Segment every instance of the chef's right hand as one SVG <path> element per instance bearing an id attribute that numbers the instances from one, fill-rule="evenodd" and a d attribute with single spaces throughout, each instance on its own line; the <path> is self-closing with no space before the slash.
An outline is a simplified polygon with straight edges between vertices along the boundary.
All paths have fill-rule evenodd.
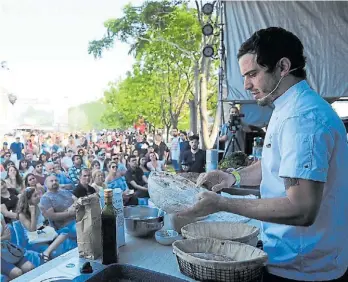
<path id="1" fill-rule="evenodd" d="M 198 179 L 197 180 L 197 186 L 201 186 L 206 187 L 214 192 L 218 192 L 225 188 L 229 188 L 233 186 L 236 181 L 234 175 L 219 170 L 215 170 L 210 172 L 200 175 Z"/>
<path id="2" fill-rule="evenodd" d="M 209 192 L 207 191 L 208 192 L 203 192 L 197 195 L 198 200 L 197 203 L 193 206 L 183 211 L 177 213 L 176 215 L 180 217 L 199 217 L 204 216 L 215 213 L 220 211 L 220 208 L 219 203 L 222 197 L 222 196 L 210 191 Z"/>

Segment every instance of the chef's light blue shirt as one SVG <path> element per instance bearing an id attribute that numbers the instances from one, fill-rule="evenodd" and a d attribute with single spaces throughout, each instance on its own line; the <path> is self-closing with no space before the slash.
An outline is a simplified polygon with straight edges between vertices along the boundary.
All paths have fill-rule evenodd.
<path id="1" fill-rule="evenodd" d="M 306 227 L 292 226 L 262 222 L 262 239 L 264 243 L 264 250 L 269 254 L 268 271 L 272 274 L 290 279 L 308 281 L 337 279 L 344 274 L 348 266 L 348 148 L 346 140 L 346 133 L 343 123 L 329 104 L 310 88 L 307 82 L 303 80 L 290 88 L 284 94 L 274 101 L 275 108 L 270 121 L 265 138 L 262 159 L 262 181 L 260 189 L 262 198 L 273 198 L 286 197 L 283 177 L 298 178 L 316 181 L 325 183 L 320 209 L 313 225 Z"/>

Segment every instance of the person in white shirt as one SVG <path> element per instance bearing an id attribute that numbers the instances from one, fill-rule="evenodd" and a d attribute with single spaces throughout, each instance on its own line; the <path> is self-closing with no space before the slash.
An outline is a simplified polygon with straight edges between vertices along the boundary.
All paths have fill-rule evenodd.
<path id="1" fill-rule="evenodd" d="M 66 155 L 62 158 L 61 163 L 62 168 L 66 171 L 68 171 L 73 165 L 72 157 L 73 155 L 73 151 L 72 149 L 68 149 Z"/>
<path id="2" fill-rule="evenodd" d="M 346 133 L 343 123 L 331 106 L 314 91 L 310 87 L 306 81 L 305 60 L 302 43 L 295 35 L 281 28 L 268 28 L 258 31 L 240 47 L 238 56 L 241 74 L 244 78 L 244 87 L 251 92 L 260 105 L 274 104 L 275 108 L 268 126 L 263 148 L 261 161 L 242 170 L 229 173 L 213 171 L 200 178 L 196 185 L 213 185 L 212 190 L 217 191 L 233 185 L 260 186 L 261 199 L 228 199 L 211 192 L 206 192 L 200 195 L 200 201 L 193 207 L 179 214 L 198 217 L 219 211 L 225 211 L 260 220 L 264 249 L 268 255 L 267 271 L 264 276 L 264 281 L 271 282 L 294 281 L 348 281 L 348 203 L 348 182 L 346 176 L 348 169 L 348 147 L 346 143 Z"/>
<path id="3" fill-rule="evenodd" d="M 180 144 L 180 140 L 178 136 L 178 130 L 177 128 L 173 128 L 172 130 L 172 134 L 173 138 L 172 137 L 170 149 L 171 155 L 172 164 L 175 171 L 178 172 L 180 171 L 180 162 L 179 164 L 180 158 L 180 147 L 179 142 Z"/>

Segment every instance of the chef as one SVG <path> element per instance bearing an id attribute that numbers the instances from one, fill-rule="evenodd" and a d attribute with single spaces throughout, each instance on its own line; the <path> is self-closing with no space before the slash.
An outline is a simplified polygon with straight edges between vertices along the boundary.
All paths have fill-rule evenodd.
<path id="1" fill-rule="evenodd" d="M 348 281 L 348 182 L 346 176 L 348 169 L 348 150 L 344 125 L 331 106 L 320 97 L 309 85 L 306 80 L 305 60 L 302 43 L 294 34 L 281 28 L 272 27 L 258 31 L 240 46 L 238 54 L 239 67 L 244 80 L 244 88 L 250 91 L 260 106 L 273 104 L 275 106 L 266 134 L 261 161 L 237 172 L 227 173 L 220 171 L 213 171 L 200 178 L 198 185 L 213 186 L 212 191 L 200 193 L 197 205 L 177 215 L 181 216 L 202 216 L 220 211 L 225 211 L 241 215 L 261 221 L 262 240 L 269 257 L 264 282 L 299 281 Z M 220 196 L 214 192 L 233 186 L 260 186 L 261 199 L 231 199 Z"/>

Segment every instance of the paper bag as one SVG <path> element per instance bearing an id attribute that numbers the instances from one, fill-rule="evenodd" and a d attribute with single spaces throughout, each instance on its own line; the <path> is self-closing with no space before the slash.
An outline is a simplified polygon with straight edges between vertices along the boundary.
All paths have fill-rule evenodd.
<path id="1" fill-rule="evenodd" d="M 101 223 L 101 211 L 98 194 L 93 194 L 88 196 L 77 199 L 76 225 L 77 239 L 79 257 L 95 260 L 102 255 Z"/>

